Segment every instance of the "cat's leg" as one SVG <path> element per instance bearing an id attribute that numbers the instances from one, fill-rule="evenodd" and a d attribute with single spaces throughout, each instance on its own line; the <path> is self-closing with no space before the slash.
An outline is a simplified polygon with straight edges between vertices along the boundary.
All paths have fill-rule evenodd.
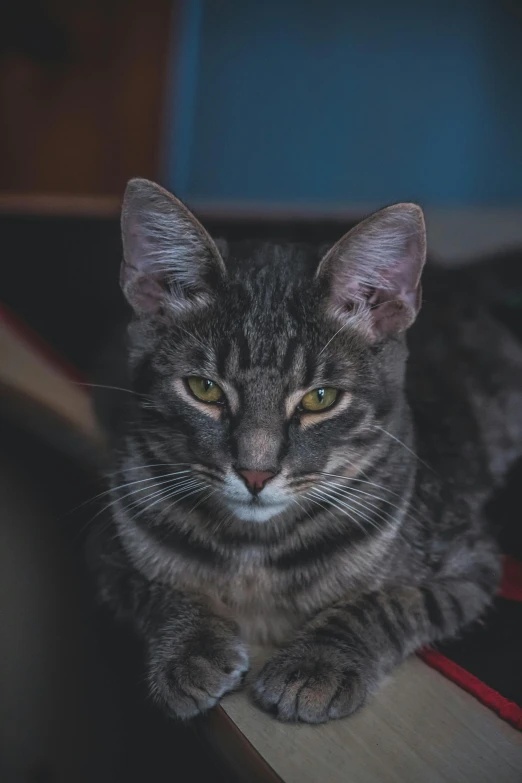
<path id="1" fill-rule="evenodd" d="M 426 644 L 454 635 L 458 630 L 478 617 L 491 601 L 499 579 L 499 560 L 493 553 L 490 558 L 476 564 L 466 573 L 450 578 L 434 579 L 420 586 L 390 586 L 380 592 L 368 593 L 356 601 L 339 602 L 318 614 L 287 646 L 279 650 L 262 669 L 254 684 L 254 698 L 259 705 L 282 720 L 319 723 L 351 714 L 365 703 L 368 697 L 377 690 L 384 677 L 409 655 Z"/>
<path id="2" fill-rule="evenodd" d="M 203 596 L 178 591 L 158 582 L 148 580 L 131 564 L 117 537 L 106 537 L 101 547 L 99 540 L 91 546 L 91 558 L 96 575 L 100 597 L 117 616 L 132 623 L 144 640 L 147 652 L 148 681 L 152 698 L 174 717 L 188 719 L 211 708 L 222 695 L 240 685 L 249 663 L 246 647 L 240 639 L 235 621 L 214 613 Z"/>

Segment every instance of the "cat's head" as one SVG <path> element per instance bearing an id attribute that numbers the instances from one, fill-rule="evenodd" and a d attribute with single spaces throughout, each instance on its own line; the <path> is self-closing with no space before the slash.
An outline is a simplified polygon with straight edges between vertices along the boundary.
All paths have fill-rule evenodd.
<path id="1" fill-rule="evenodd" d="M 401 401 L 406 352 L 404 334 L 416 317 L 421 301 L 420 279 L 425 257 L 425 228 L 421 209 L 413 204 L 399 204 L 380 211 L 356 226 L 322 257 L 313 249 L 297 246 L 260 245 L 218 246 L 184 205 L 160 187 L 143 179 L 131 180 L 125 194 L 122 218 L 124 257 L 121 275 L 122 289 L 135 314 L 131 329 L 130 355 L 135 387 L 144 399 L 137 424 L 149 464 L 182 465 L 208 495 L 209 500 L 245 522 L 264 522 L 314 499 L 314 489 L 324 474 L 339 475 L 356 474 L 369 463 L 379 426 L 384 425 Z"/>

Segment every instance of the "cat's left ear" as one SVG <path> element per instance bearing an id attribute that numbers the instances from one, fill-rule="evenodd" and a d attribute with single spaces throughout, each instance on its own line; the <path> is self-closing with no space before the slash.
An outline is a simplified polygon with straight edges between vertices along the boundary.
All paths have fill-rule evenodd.
<path id="1" fill-rule="evenodd" d="M 152 316 L 166 307 L 181 311 L 204 305 L 211 297 L 213 291 L 226 274 L 224 263 L 213 240 L 187 207 L 170 193 L 151 181 L 143 179 L 133 179 L 128 183 L 123 201 L 121 222 L 124 258 L 121 268 L 120 283 L 125 296 L 138 316 Z"/>
<path id="2" fill-rule="evenodd" d="M 422 295 L 420 279 L 426 256 L 426 238 L 424 218 L 421 208 L 414 204 L 402 203 L 383 209 L 360 223 L 337 242 L 320 263 L 316 276 L 326 289 L 327 307 L 328 312 L 341 321 L 351 319 L 375 342 L 402 333 L 413 323 L 420 308 Z"/>

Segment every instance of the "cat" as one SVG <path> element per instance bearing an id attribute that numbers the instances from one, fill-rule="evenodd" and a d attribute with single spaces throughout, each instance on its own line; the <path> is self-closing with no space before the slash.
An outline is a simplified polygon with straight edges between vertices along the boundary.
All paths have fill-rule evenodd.
<path id="1" fill-rule="evenodd" d="M 522 349 L 507 329 L 490 315 L 471 285 L 468 272 L 425 269 L 425 302 L 420 288 L 427 246 L 422 209 L 413 204 L 396 204 L 368 217 L 327 250 L 305 245 L 214 241 L 187 208 L 171 194 L 145 179 L 128 183 L 123 203 L 121 288 L 134 313 L 127 331 L 126 380 L 134 394 L 124 395 L 108 433 L 111 445 L 110 520 L 93 536 L 99 595 L 118 617 L 131 622 L 145 644 L 150 695 L 174 717 L 187 720 L 214 706 L 224 694 L 240 686 L 249 667 L 249 644 L 269 644 L 278 647 L 250 686 L 255 703 L 281 720 L 319 723 L 352 714 L 374 694 L 385 676 L 420 647 L 453 636 L 482 615 L 494 597 L 501 571 L 499 551 L 484 522 L 484 506 L 522 451 Z"/>

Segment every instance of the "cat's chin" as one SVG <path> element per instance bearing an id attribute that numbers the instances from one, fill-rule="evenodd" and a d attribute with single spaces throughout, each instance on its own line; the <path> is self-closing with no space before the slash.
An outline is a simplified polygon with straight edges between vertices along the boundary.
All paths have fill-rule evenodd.
<path id="1" fill-rule="evenodd" d="M 264 523 L 281 513 L 287 508 L 287 504 L 283 503 L 262 504 L 251 502 L 235 503 L 230 505 L 230 509 L 239 520 L 248 522 L 259 523 Z"/>

